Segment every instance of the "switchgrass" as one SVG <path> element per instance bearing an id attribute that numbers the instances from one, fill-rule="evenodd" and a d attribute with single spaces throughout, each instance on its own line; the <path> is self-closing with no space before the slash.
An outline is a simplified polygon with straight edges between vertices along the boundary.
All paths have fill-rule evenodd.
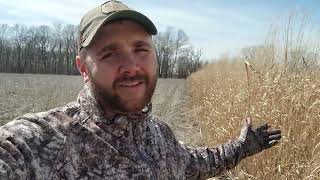
<path id="1" fill-rule="evenodd" d="M 247 63 L 248 73 L 243 62 L 235 62 L 221 61 L 216 63 L 208 65 L 201 70 L 193 74 L 189 77 L 187 82 L 190 99 L 188 106 L 196 113 L 192 118 L 199 123 L 202 139 L 206 145 L 211 146 L 226 142 L 231 137 L 235 138 L 239 135 L 243 119 L 249 116 L 253 119 L 253 123 L 256 125 L 266 122 L 272 124 L 273 127 L 280 128 L 283 136 L 279 145 L 260 154 L 244 159 L 235 170 L 228 172 L 229 179 L 320 179 L 320 72 L 316 70 L 311 71 L 305 70 L 290 72 L 279 66 L 275 65 L 268 69 L 261 67 L 259 70 Z"/>

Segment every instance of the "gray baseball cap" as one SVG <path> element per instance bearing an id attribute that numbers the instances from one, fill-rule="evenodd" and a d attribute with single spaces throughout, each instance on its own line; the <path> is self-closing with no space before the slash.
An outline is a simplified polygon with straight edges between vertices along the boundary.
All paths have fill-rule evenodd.
<path id="1" fill-rule="evenodd" d="M 92 41 L 99 30 L 103 25 L 109 22 L 122 19 L 127 19 L 132 20 L 142 25 L 147 32 L 152 35 L 157 35 L 157 29 L 151 20 L 147 17 L 141 13 L 130 8 L 123 3 L 115 0 L 111 0 L 106 2 L 103 4 L 87 12 L 83 17 L 80 23 L 79 30 L 77 46 L 78 44 L 78 53 L 84 47 L 89 46 Z"/>

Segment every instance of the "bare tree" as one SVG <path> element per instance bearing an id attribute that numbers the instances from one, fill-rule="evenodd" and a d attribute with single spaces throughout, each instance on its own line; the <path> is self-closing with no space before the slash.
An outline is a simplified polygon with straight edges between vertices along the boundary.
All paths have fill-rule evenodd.
<path id="1" fill-rule="evenodd" d="M 0 26 L 0 59 L 1 63 L 0 67 L 0 71 L 5 72 L 7 70 L 8 70 L 9 65 L 8 50 L 7 45 L 8 47 L 9 42 L 7 38 L 8 36 L 8 29 L 9 29 L 8 25 L 3 24 L 1 25 Z"/>
<path id="2" fill-rule="evenodd" d="M 172 27 L 168 27 L 164 33 L 160 32 L 154 39 L 154 44 L 156 49 L 158 62 L 159 62 L 159 76 L 163 78 L 170 78 L 174 77 L 183 78 L 187 77 L 190 73 L 188 72 L 195 72 L 196 66 L 190 64 L 195 64 L 196 58 L 190 54 L 195 55 L 189 43 L 189 39 L 183 30 L 175 31 Z M 199 62 L 201 55 L 201 50 L 199 54 Z M 200 66 L 197 67 L 200 68 Z"/>

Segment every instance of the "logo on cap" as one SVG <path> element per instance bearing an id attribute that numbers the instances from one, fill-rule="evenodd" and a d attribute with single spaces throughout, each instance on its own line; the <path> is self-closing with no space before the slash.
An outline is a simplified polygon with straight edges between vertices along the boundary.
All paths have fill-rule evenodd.
<path id="1" fill-rule="evenodd" d="M 129 10 L 129 8 L 121 2 L 114 0 L 110 1 L 108 1 L 101 5 L 101 11 L 105 14 L 107 14 L 117 11 Z"/>

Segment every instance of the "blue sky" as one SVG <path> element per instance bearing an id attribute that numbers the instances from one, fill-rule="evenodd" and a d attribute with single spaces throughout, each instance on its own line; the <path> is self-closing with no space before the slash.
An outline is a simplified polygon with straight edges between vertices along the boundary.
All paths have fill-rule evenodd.
<path id="1" fill-rule="evenodd" d="M 209 59 L 216 58 L 225 54 L 237 54 L 243 47 L 250 46 L 264 43 L 271 24 L 277 23 L 293 12 L 302 12 L 308 15 L 309 20 L 315 29 L 320 27 L 320 1 L 316 0 L 264 0 L 266 1 L 258 0 L 196 0 L 192 1 L 180 0 L 122 0 L 134 9 L 139 10 L 153 20 L 159 31 L 163 31 L 169 26 L 184 30 L 190 39 L 190 43 L 195 47 L 202 49 L 204 59 Z M 53 24 L 55 22 L 78 24 L 83 14 L 88 10 L 105 1 L 99 0 L 81 1 L 75 0 L 0 0 L 0 24 L 14 24 L 19 23 L 29 25 Z"/>

